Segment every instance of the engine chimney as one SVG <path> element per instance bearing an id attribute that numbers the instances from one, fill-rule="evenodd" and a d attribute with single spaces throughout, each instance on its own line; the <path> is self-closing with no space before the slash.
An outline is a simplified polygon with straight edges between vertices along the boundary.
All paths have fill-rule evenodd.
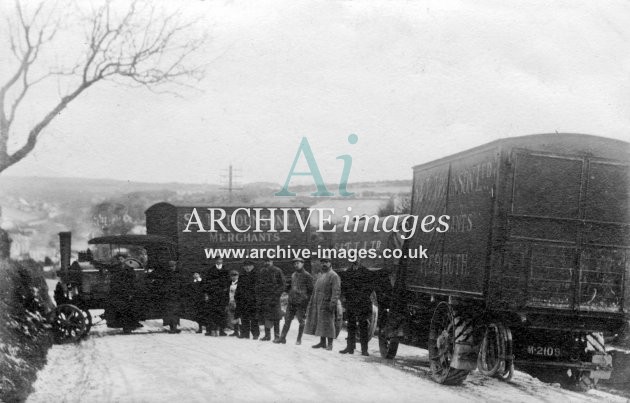
<path id="1" fill-rule="evenodd" d="M 69 269 L 71 256 L 71 232 L 60 232 L 59 234 L 60 250 L 60 254 L 61 272 L 65 272 Z"/>

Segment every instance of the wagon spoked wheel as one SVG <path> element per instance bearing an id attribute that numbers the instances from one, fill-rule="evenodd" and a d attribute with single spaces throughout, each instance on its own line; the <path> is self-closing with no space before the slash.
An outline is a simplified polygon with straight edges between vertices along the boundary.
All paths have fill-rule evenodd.
<path id="1" fill-rule="evenodd" d="M 85 323 L 86 327 L 83 336 L 87 336 L 93 324 L 93 320 L 90 312 L 88 311 L 90 310 L 84 309 L 86 310 L 82 310 L 82 312 L 85 318 Z"/>
<path id="2" fill-rule="evenodd" d="M 86 318 L 82 310 L 72 304 L 63 304 L 57 307 L 55 317 L 53 321 L 53 327 L 55 338 L 58 343 L 65 343 L 76 342 L 85 334 L 86 326 Z"/>
<path id="3" fill-rule="evenodd" d="M 433 380 L 441 384 L 452 385 L 462 384 L 470 371 L 451 368 L 455 341 L 455 316 L 450 305 L 445 302 L 440 302 L 436 308 L 431 321 L 428 344 L 429 350 L 430 367 Z"/>
<path id="4" fill-rule="evenodd" d="M 486 376 L 495 377 L 504 381 L 508 381 L 513 377 L 514 371 L 512 338 L 510 329 L 501 323 L 491 323 L 486 326 L 485 333 L 482 340 L 478 356 L 477 365 L 479 372 Z"/>

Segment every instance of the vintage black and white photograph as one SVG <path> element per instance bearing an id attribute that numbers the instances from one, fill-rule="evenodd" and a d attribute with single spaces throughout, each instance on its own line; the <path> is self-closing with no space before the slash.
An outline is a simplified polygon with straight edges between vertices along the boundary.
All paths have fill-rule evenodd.
<path id="1" fill-rule="evenodd" d="M 43 402 L 627 402 L 630 398 L 630 5 L 629 1 L 361 0 L 0 0 L 0 402 Z"/>

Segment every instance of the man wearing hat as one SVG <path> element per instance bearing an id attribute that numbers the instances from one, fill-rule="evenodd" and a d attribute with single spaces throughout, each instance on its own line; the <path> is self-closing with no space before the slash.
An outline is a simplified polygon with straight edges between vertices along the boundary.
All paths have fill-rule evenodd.
<path id="1" fill-rule="evenodd" d="M 347 327 L 348 335 L 346 348 L 340 351 L 341 354 L 353 354 L 355 349 L 357 329 L 358 327 L 360 338 L 360 342 L 362 355 L 369 356 L 368 349 L 368 321 L 372 314 L 372 303 L 371 296 L 373 292 L 378 294 L 379 290 L 377 285 L 376 276 L 358 261 L 350 262 L 351 267 L 344 272 L 339 274 L 342 280 L 341 295 L 345 297 L 345 303 L 347 318 Z"/>
<path id="2" fill-rule="evenodd" d="M 293 263 L 295 270 L 291 277 L 291 284 L 286 288 L 289 296 L 287 309 L 284 324 L 280 338 L 273 343 L 286 343 L 286 336 L 290 328 L 292 321 L 296 316 L 299 324 L 298 333 L 296 344 L 300 346 L 305 323 L 306 312 L 313 290 L 313 278 L 304 268 L 304 260 L 301 258 L 294 258 Z"/>
<path id="3" fill-rule="evenodd" d="M 259 327 L 256 315 L 257 304 L 256 295 L 256 286 L 258 275 L 258 271 L 254 268 L 255 264 L 250 260 L 245 260 L 243 264 L 243 271 L 239 279 L 235 294 L 236 309 L 234 315 L 236 319 L 240 318 L 241 322 L 240 337 L 249 339 L 250 331 L 255 341 L 259 336 Z"/>
<path id="4" fill-rule="evenodd" d="M 340 278 L 332 269 L 330 259 L 322 258 L 320 260 L 322 268 L 322 272 L 316 281 L 311 299 L 307 311 L 307 318 L 305 326 L 305 333 L 313 335 L 320 336 L 320 343 L 311 347 L 316 348 L 325 348 L 332 351 L 333 343 L 333 339 L 337 336 L 335 320 L 335 314 L 340 294 Z"/>
<path id="5" fill-rule="evenodd" d="M 229 302 L 229 289 L 231 282 L 228 271 L 223 266 L 223 259 L 219 258 L 215 260 L 215 265 L 206 271 L 203 280 L 208 303 L 209 322 L 206 334 L 208 336 L 226 336 L 225 329 L 227 322 L 226 308 Z"/>
<path id="6" fill-rule="evenodd" d="M 264 321 L 265 335 L 261 340 L 266 341 L 271 340 L 271 329 L 273 326 L 274 332 L 274 340 L 279 338 L 280 334 L 279 324 L 282 314 L 280 303 L 280 298 L 285 289 L 284 277 L 281 269 L 274 265 L 272 259 L 266 258 L 264 267 L 260 270 L 256 287 L 256 296 L 257 300 L 259 317 L 261 321 Z"/>

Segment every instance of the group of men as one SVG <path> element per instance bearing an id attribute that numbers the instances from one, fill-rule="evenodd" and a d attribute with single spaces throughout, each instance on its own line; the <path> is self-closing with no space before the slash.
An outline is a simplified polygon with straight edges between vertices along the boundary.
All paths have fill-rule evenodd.
<path id="1" fill-rule="evenodd" d="M 178 333 L 179 318 L 183 310 L 182 301 L 187 301 L 188 313 L 199 325 L 198 333 L 202 333 L 205 326 L 207 336 L 226 336 L 225 329 L 232 326 L 234 331 L 230 336 L 259 339 L 260 335 L 260 325 L 264 325 L 264 335 L 260 339 L 284 345 L 293 320 L 298 319 L 298 330 L 296 344 L 301 344 L 303 333 L 321 337 L 319 342 L 312 347 L 332 350 L 334 340 L 339 332 L 338 301 L 343 298 L 345 303 L 348 332 L 347 345 L 340 353 L 351 354 L 355 351 L 357 328 L 359 332 L 362 355 L 368 355 L 368 321 L 372 313 L 371 293 L 379 293 L 379 283 L 371 272 L 356 262 L 352 263 L 349 269 L 338 274 L 333 270 L 330 259 L 320 259 L 321 273 L 314 278 L 305 268 L 303 259 L 297 257 L 293 262 L 294 270 L 289 281 L 285 282 L 284 273 L 268 258 L 262 267 L 256 268 L 253 261 L 246 260 L 240 273 L 236 270 L 225 270 L 223 259 L 217 259 L 214 265 L 195 272 L 192 279 L 181 284 L 176 261 L 169 262 L 168 268 L 154 272 L 150 279 L 158 295 L 155 301 L 163 315 L 164 325 L 169 327 L 169 332 Z M 109 321 L 116 322 L 127 332 L 140 325 L 134 315 L 116 314 L 122 312 L 129 312 L 133 293 L 133 270 L 124 265 L 121 258 L 120 268 L 112 278 Z M 281 307 L 281 297 L 285 292 L 289 295 L 285 313 Z M 284 325 L 280 330 L 280 321 L 284 315 Z"/>
<path id="2" fill-rule="evenodd" d="M 245 338 L 259 339 L 259 324 L 264 326 L 263 341 L 272 340 L 271 333 L 273 328 L 273 343 L 286 344 L 286 338 L 294 318 L 299 322 L 296 344 L 300 345 L 304 333 L 320 337 L 320 342 L 312 347 L 332 350 L 334 340 L 339 332 L 338 301 L 344 298 L 348 328 L 347 347 L 339 352 L 350 355 L 355 351 L 357 328 L 359 332 L 362 355 L 368 355 L 368 321 L 372 314 L 372 292 L 379 293 L 379 284 L 372 272 L 355 262 L 345 272 L 335 273 L 329 259 L 321 259 L 321 273 L 315 278 L 305 270 L 303 259 L 297 258 L 292 261 L 295 269 L 287 283 L 282 270 L 274 265 L 272 259 L 265 260 L 263 267 L 256 269 L 253 261 L 245 260 L 242 273 L 232 271 L 233 301 L 228 300 L 230 286 L 227 280 L 222 280 L 221 287 L 212 287 L 225 271 L 222 259 L 218 259 L 213 267 L 201 273 L 195 273 L 195 277 L 201 277 L 200 288 L 204 288 L 203 301 L 199 300 L 199 333 L 206 322 L 210 335 L 222 334 L 223 328 L 227 325 L 224 313 L 233 308 L 234 335 Z M 282 330 L 279 325 L 283 315 L 281 307 L 281 296 L 285 292 L 289 295 Z M 223 298 L 212 297 L 213 292 Z"/>

